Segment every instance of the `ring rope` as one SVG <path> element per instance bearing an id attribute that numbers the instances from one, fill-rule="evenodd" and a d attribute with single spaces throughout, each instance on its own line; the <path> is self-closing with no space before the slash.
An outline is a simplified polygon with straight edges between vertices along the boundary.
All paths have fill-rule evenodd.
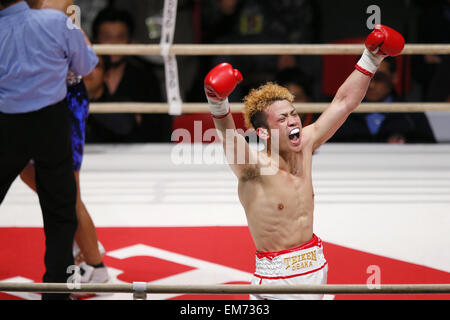
<path id="1" fill-rule="evenodd" d="M 450 103 L 435 103 L 422 102 L 418 103 L 362 103 L 354 112 L 358 113 L 383 112 L 414 112 L 437 111 L 450 111 Z M 166 103 L 150 103 L 128 102 L 123 102 L 119 103 L 90 103 L 90 113 L 169 113 L 169 105 Z M 322 113 L 329 105 L 329 103 L 293 103 L 299 113 Z M 193 113 L 209 113 L 210 109 L 206 103 L 183 103 L 182 108 L 182 113 L 186 114 Z M 243 108 L 243 104 L 239 103 L 230 103 L 231 112 L 242 112 Z"/>
<path id="2" fill-rule="evenodd" d="M 237 294 L 265 293 L 276 294 L 450 294 L 450 284 L 395 284 L 373 285 L 362 284 L 340 285 L 280 285 L 241 285 L 237 284 L 233 285 L 157 285 L 147 284 L 144 289 L 141 285 L 139 291 L 151 294 Z M 31 292 L 64 293 L 75 293 L 79 292 L 88 293 L 136 293 L 135 285 L 131 283 L 113 284 L 99 284 L 49 283 L 24 283 L 4 282 L 0 284 L 0 291 L 9 292 Z"/>
<path id="3" fill-rule="evenodd" d="M 328 54 L 332 55 L 347 54 L 361 54 L 364 48 L 364 44 L 236 44 L 176 44 L 169 47 L 168 54 L 181 55 L 277 55 L 282 54 L 309 55 Z M 90 113 L 169 113 L 169 105 L 161 103 L 146 103 L 125 102 L 121 103 L 92 103 Z M 413 112 L 436 111 L 450 111 L 450 103 L 392 103 L 388 104 L 362 103 L 355 112 Z M 118 45 L 104 44 L 95 44 L 94 51 L 100 55 L 114 54 L 129 55 L 161 55 L 162 49 L 161 45 L 141 44 Z M 450 54 L 450 44 L 406 44 L 402 54 Z M 319 113 L 324 111 L 329 104 L 319 103 L 295 104 L 299 113 Z M 206 113 L 210 111 L 206 104 L 192 103 L 183 103 L 181 113 Z M 238 112 L 242 111 L 242 105 L 232 104 L 232 112 Z"/>
<path id="4" fill-rule="evenodd" d="M 176 44 L 171 46 L 168 53 L 176 55 L 191 55 L 195 56 L 208 55 L 283 55 L 287 54 L 298 55 L 354 55 L 361 54 L 364 49 L 364 44 Z M 93 46 L 95 52 L 100 55 L 109 55 L 113 54 L 124 55 L 161 55 L 161 51 L 162 47 L 160 45 L 144 44 L 115 45 L 105 44 L 97 44 Z M 450 44 L 406 44 L 401 54 L 410 55 L 439 54 L 450 54 Z"/>

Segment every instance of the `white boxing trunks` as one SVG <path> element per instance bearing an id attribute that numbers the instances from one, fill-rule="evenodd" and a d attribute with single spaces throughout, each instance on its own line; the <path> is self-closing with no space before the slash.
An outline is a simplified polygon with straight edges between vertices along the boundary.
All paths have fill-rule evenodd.
<path id="1" fill-rule="evenodd" d="M 323 253 L 322 240 L 315 235 L 311 240 L 297 247 L 277 252 L 256 252 L 256 269 L 252 281 L 252 285 L 315 285 L 326 284 L 327 278 L 328 265 Z M 249 299 L 254 300 L 270 299 L 269 300 L 281 299 L 306 300 L 318 300 L 323 299 L 324 294 L 251 294 Z"/>

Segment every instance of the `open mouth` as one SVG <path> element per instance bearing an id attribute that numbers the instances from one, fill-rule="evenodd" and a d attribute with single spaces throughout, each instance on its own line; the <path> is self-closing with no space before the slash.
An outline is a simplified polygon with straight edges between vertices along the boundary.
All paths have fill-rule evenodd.
<path id="1" fill-rule="evenodd" d="M 300 141 L 300 130 L 299 128 L 295 128 L 290 131 L 289 136 L 290 141 L 294 143 L 294 144 L 298 144 Z"/>

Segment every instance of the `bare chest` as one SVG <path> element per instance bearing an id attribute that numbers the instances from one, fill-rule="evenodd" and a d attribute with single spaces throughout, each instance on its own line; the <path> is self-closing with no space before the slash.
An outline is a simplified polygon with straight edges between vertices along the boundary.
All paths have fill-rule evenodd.
<path id="1" fill-rule="evenodd" d="M 269 212 L 291 213 L 300 214 L 303 212 L 310 212 L 313 207 L 314 195 L 312 183 L 311 179 L 311 175 L 307 175 L 297 176 L 290 173 L 280 172 L 275 175 L 265 178 L 261 181 L 251 183 L 247 182 L 239 184 L 239 195 L 241 202 L 246 210 L 253 212 L 262 212 L 267 210 Z"/>
<path id="2" fill-rule="evenodd" d="M 275 211 L 300 213 L 304 211 L 311 212 L 313 208 L 314 193 L 312 183 L 312 155 L 307 152 L 298 155 L 296 159 L 287 162 L 280 159 L 275 170 L 267 170 L 268 174 L 259 174 L 248 175 L 247 179 L 240 179 L 239 184 L 239 195 L 241 202 L 246 210 L 255 211 L 263 211 L 267 209 L 272 212 Z"/>

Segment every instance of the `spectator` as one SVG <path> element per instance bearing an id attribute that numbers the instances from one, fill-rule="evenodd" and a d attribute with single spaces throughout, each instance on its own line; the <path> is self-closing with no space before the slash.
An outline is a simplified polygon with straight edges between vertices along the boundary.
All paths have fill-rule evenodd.
<path id="1" fill-rule="evenodd" d="M 208 43 L 217 42 L 217 39 L 223 39 L 235 34 L 242 36 L 260 35 L 263 33 L 267 34 L 269 39 L 273 41 L 287 43 L 309 43 L 318 41 L 319 33 L 319 25 L 317 20 L 318 14 L 318 9 L 314 1 L 296 0 L 277 2 L 266 0 L 216 0 L 203 3 L 202 22 L 203 20 L 202 34 L 203 42 Z M 281 15 L 284 19 L 279 19 Z"/>
<path id="2" fill-rule="evenodd" d="M 105 75 L 109 67 L 109 56 L 99 56 L 99 60 L 98 63 L 92 72 L 83 79 L 86 87 L 88 97 L 90 102 L 111 102 L 112 100 L 105 82 Z M 112 137 L 112 140 L 120 139 L 120 136 L 115 138 L 114 134 L 103 125 L 100 118 L 93 114 L 91 114 L 88 119 L 86 130 L 86 141 L 93 143 L 100 143 L 104 141 L 102 137 Z"/>
<path id="3" fill-rule="evenodd" d="M 436 72 L 430 82 L 427 101 L 440 102 L 450 102 L 450 90 L 449 86 L 450 80 L 450 56 L 441 56 L 442 61 L 440 62 L 441 67 Z M 450 126 L 448 125 L 450 122 L 450 112 L 446 111 L 439 112 L 435 111 L 428 111 L 426 113 L 433 131 L 435 137 L 438 142 L 450 142 Z"/>
<path id="4" fill-rule="evenodd" d="M 92 102 L 106 102 L 110 101 L 109 94 L 105 82 L 105 75 L 109 67 L 109 56 L 99 56 L 97 65 L 91 73 L 84 77 L 84 80 L 89 99 Z"/>
<path id="5" fill-rule="evenodd" d="M 46 245 L 44 282 L 54 282 L 65 283 L 70 275 L 67 271 L 69 266 L 74 264 L 72 249 L 77 223 L 75 206 L 77 193 L 73 167 L 69 114 L 65 99 L 67 92 L 66 78 L 69 68 L 76 74 L 84 76 L 92 70 L 97 62 L 97 58 L 92 49 L 86 43 L 83 33 L 77 28 L 67 28 L 67 15 L 55 10 L 31 10 L 27 3 L 22 0 L 0 0 L 0 55 L 2 59 L 2 72 L 0 76 L 0 172 L 0 203 L 2 202 L 10 186 L 29 161 L 34 158 L 37 192 L 42 210 Z M 42 299 L 69 299 L 69 294 L 43 293 Z"/>
<path id="6" fill-rule="evenodd" d="M 437 43 L 448 44 L 450 41 L 450 0 L 438 0 L 426 1 L 420 0 L 416 2 L 419 8 L 420 13 L 418 17 L 417 28 L 417 42 L 430 44 Z M 412 57 L 413 61 L 412 70 L 413 79 L 419 83 L 423 89 L 422 94 L 424 100 L 431 101 L 441 100 L 440 98 L 434 97 L 435 89 L 432 79 L 441 70 L 446 68 L 444 63 L 445 55 L 426 54 L 428 55 L 417 55 Z M 441 85 L 446 85 L 447 92 L 449 83 Z M 445 72 L 449 72 L 448 68 Z"/>
<path id="7" fill-rule="evenodd" d="M 313 1 L 289 1 L 277 2 L 266 0 L 259 1 L 253 0 L 218 0 L 205 3 L 202 18 L 202 28 L 203 42 L 216 43 L 231 43 L 235 44 L 244 43 L 266 44 L 275 43 L 308 43 L 317 41 L 316 20 L 317 12 Z M 283 68 L 302 67 L 302 61 L 304 57 L 300 58 L 290 55 L 263 55 L 247 56 L 234 55 L 230 56 L 218 56 L 213 58 L 208 65 L 207 69 L 222 62 L 228 62 L 248 75 L 241 84 L 229 97 L 230 101 L 239 102 L 250 89 L 268 81 L 274 81 L 276 73 Z"/>
<path id="8" fill-rule="evenodd" d="M 435 142 L 433 134 L 427 118 L 424 113 L 384 113 L 377 112 L 373 113 L 352 113 L 344 124 L 330 141 L 335 142 L 375 142 L 398 143 L 412 143 Z M 394 90 L 395 83 L 398 79 L 396 72 L 396 63 L 394 58 L 384 59 L 370 83 L 364 102 L 383 103 L 400 102 Z"/>
<path id="9" fill-rule="evenodd" d="M 440 57 L 441 61 L 440 62 L 440 68 L 435 72 L 433 76 L 430 80 L 430 86 L 428 90 L 427 101 L 440 102 L 450 102 L 450 56 L 448 55 Z"/>
<path id="10" fill-rule="evenodd" d="M 135 30 L 133 39 L 138 43 L 151 44 L 159 44 L 161 40 L 161 35 L 163 27 L 163 16 L 164 0 L 154 0 L 150 1 L 134 0 L 116 1 L 114 6 L 118 9 L 128 10 L 132 15 L 135 22 Z M 191 44 L 200 42 L 198 38 L 201 32 L 196 32 L 199 28 L 201 21 L 199 14 L 202 5 L 201 0 L 177 0 L 176 20 L 173 41 L 174 44 Z M 176 57 L 178 64 L 178 72 L 180 96 L 183 101 L 190 102 L 197 102 L 200 100 L 195 100 L 189 101 L 192 90 L 199 68 L 199 62 L 205 59 L 203 56 L 180 55 Z M 140 57 L 153 63 L 155 74 L 163 84 L 165 80 L 164 59 L 159 55 L 144 55 Z M 164 98 L 167 89 L 162 84 L 161 89 Z"/>
<path id="11" fill-rule="evenodd" d="M 312 85 L 311 80 L 303 71 L 295 67 L 291 68 L 284 69 L 278 72 L 276 76 L 276 82 L 281 85 L 287 88 L 295 97 L 293 102 L 311 102 L 315 99 L 313 99 Z"/>
<path id="12" fill-rule="evenodd" d="M 421 99 L 425 101 L 436 102 L 450 102 L 449 76 L 450 72 L 450 60 L 448 55 L 426 54 L 428 55 L 416 55 L 412 56 L 412 80 L 419 85 Z M 419 14 L 417 18 L 417 43 L 437 43 L 448 44 L 450 41 L 450 0 L 433 0 L 429 1 L 419 0 L 414 0 Z M 450 142 L 450 129 L 448 125 L 450 118 L 450 112 L 439 112 L 431 111 L 426 113 L 437 142 Z"/>
<path id="13" fill-rule="evenodd" d="M 313 84 L 310 78 L 303 72 L 298 68 L 289 68 L 281 70 L 276 77 L 276 82 L 280 85 L 288 89 L 294 96 L 294 103 L 307 103 L 313 101 L 313 97 L 312 88 Z M 310 124 L 312 120 L 313 114 L 309 113 L 305 114 L 300 114 L 300 116 L 303 126 L 306 126 Z"/>
<path id="14" fill-rule="evenodd" d="M 110 101 L 161 102 L 161 91 L 159 81 L 153 72 L 151 64 L 135 56 L 127 56 L 113 55 L 108 57 L 110 66 L 105 75 L 105 82 Z M 171 117 L 167 115 L 154 114 L 140 115 L 123 113 L 121 114 L 93 114 L 92 117 L 100 128 L 97 132 L 101 132 L 105 134 L 94 139 L 99 142 L 157 142 L 170 141 Z M 101 44 L 131 44 L 134 27 L 134 22 L 128 12 L 109 7 L 100 11 L 93 24 L 93 31 L 94 41 Z"/>

